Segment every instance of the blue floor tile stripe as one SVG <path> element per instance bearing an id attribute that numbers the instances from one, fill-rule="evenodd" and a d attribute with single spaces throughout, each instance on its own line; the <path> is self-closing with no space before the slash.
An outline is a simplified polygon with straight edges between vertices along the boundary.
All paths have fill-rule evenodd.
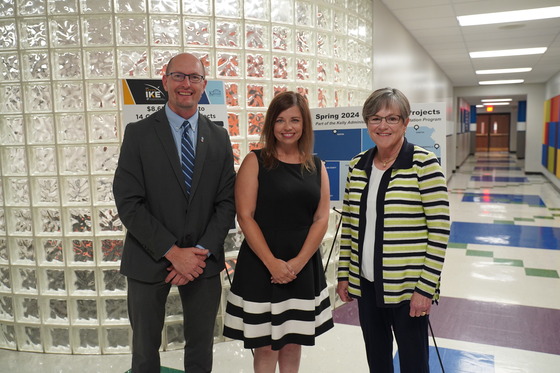
<path id="1" fill-rule="evenodd" d="M 525 195 L 503 194 L 497 194 L 493 193 L 489 194 L 479 193 L 465 193 L 462 199 L 462 202 L 489 203 L 497 203 L 520 204 L 527 204 L 533 206 L 537 206 L 546 207 L 545 203 L 542 200 L 538 195 Z"/>
<path id="2" fill-rule="evenodd" d="M 464 351 L 438 347 L 444 369 L 446 373 L 495 373 L 494 355 L 482 354 Z M 441 366 L 434 346 L 429 346 L 429 364 L 431 373 L 437 373 L 442 372 Z M 395 373 L 401 373 L 400 368 L 398 351 L 394 358 Z"/>

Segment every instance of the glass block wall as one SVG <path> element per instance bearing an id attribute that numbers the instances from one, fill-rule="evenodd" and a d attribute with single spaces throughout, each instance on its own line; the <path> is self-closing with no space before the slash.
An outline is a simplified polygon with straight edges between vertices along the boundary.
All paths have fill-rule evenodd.
<path id="1" fill-rule="evenodd" d="M 129 353 L 131 334 L 127 318 L 126 281 L 118 271 L 125 231 L 113 203 L 112 182 L 124 125 L 121 120 L 120 78 L 159 78 L 165 63 L 177 52 L 189 51 L 203 59 L 209 79 L 224 80 L 226 87 L 230 133 L 238 166 L 245 154 L 257 144 L 267 105 L 276 93 L 286 90 L 296 90 L 306 95 L 312 107 L 361 105 L 372 89 L 372 2 L 368 0 L 197 0 L 1 0 L 0 5 L 0 348 L 55 353 Z M 163 349 L 181 348 L 183 344 L 181 306 L 177 291 L 172 291 L 168 304 Z M 240 234 L 231 234 L 226 243 L 231 266 L 241 239 Z M 333 213 L 332 225 L 322 248 L 326 259 L 331 246 L 337 218 Z M 221 341 L 223 306 L 216 322 L 216 341 Z M 334 267 L 330 263 L 327 274 L 331 288 L 334 281 Z M 229 286 L 224 272 L 224 295 Z"/>

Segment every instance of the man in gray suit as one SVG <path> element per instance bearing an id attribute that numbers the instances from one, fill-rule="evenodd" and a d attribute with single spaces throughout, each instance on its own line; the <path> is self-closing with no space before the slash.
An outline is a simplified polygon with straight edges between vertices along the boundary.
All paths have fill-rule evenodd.
<path id="1" fill-rule="evenodd" d="M 165 304 L 171 285 L 177 285 L 183 306 L 185 345 L 185 372 L 211 372 L 212 365 L 213 332 L 221 294 L 221 280 L 219 275 L 224 267 L 223 242 L 234 220 L 235 211 L 233 190 L 235 178 L 232 149 L 227 131 L 198 112 L 198 103 L 207 84 L 204 68 L 200 60 L 186 52 L 173 57 L 169 62 L 161 83 L 168 94 L 168 101 L 164 108 L 139 122 L 131 123 L 126 127 L 113 186 L 116 204 L 127 233 L 120 270 L 128 279 L 128 311 L 133 333 L 132 372 L 160 372 L 159 350 L 165 315 Z M 193 173 L 186 183 L 183 170 L 181 146 L 183 131 L 188 131 L 195 156 Z M 184 126 L 186 120 L 191 127 Z"/>

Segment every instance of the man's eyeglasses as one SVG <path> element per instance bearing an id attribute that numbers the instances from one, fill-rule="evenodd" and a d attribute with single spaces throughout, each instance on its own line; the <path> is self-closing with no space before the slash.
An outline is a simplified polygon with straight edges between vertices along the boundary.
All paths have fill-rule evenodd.
<path id="1" fill-rule="evenodd" d="M 167 76 L 171 76 L 172 79 L 177 82 L 183 82 L 188 76 L 188 80 L 192 83 L 198 83 L 202 82 L 205 78 L 204 76 L 198 74 L 192 73 L 194 74 L 186 74 L 178 72 L 172 72 L 165 75 Z"/>
<path id="2" fill-rule="evenodd" d="M 391 115 L 389 116 L 384 117 L 376 116 L 372 116 L 367 119 L 367 124 L 370 125 L 380 125 L 383 119 L 385 119 L 386 123 L 389 125 L 395 125 L 399 123 L 402 119 L 402 117 L 398 115 Z"/>

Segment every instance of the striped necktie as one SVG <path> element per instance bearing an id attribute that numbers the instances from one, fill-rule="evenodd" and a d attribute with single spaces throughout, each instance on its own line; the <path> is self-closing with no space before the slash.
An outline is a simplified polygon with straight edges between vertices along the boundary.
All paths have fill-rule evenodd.
<path id="1" fill-rule="evenodd" d="M 194 149 L 192 141 L 189 133 L 192 128 L 189 122 L 185 121 L 183 124 L 183 131 L 181 145 L 181 165 L 185 180 L 187 192 L 190 194 L 191 189 L 195 158 L 194 153 Z"/>

